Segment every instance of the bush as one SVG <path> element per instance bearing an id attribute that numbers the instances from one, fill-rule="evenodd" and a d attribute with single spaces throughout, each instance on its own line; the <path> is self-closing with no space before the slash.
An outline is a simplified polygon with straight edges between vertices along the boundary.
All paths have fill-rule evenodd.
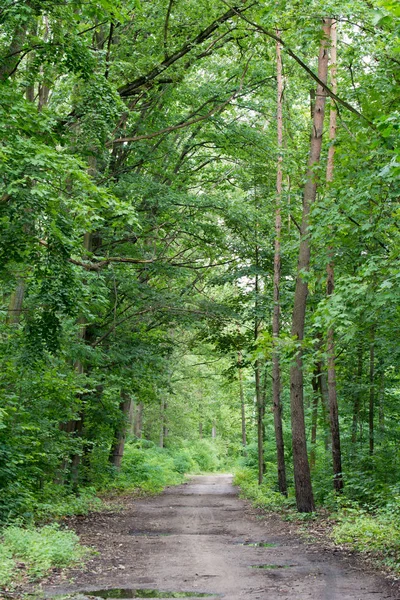
<path id="1" fill-rule="evenodd" d="M 141 440 L 132 440 L 126 444 L 124 456 L 120 472 L 114 472 L 114 476 L 107 485 L 105 489 L 139 489 L 147 492 L 154 493 L 160 492 L 166 486 L 182 483 L 186 464 L 183 457 L 178 459 L 179 454 L 175 455 L 173 451 L 159 448 L 153 444 L 146 443 L 143 449 Z"/>
<path id="2" fill-rule="evenodd" d="M 44 576 L 49 570 L 55 567 L 66 567 L 80 562 L 88 553 L 88 549 L 81 546 L 78 537 L 74 532 L 67 530 L 61 530 L 58 525 L 53 524 L 38 528 L 25 528 L 14 526 L 6 528 L 3 532 L 3 543 L 0 550 L 0 585 L 7 585 L 12 581 L 16 579 L 16 575 L 20 570 L 17 563 L 23 563 L 24 571 L 33 579 Z"/>
<path id="3" fill-rule="evenodd" d="M 383 558 L 384 563 L 400 573 L 400 496 L 395 496 L 386 506 L 373 513 L 355 506 L 341 508 L 336 517 L 338 521 L 332 531 L 332 537 L 335 543 L 348 545 L 352 549 L 362 552 L 375 553 Z"/>
<path id="4" fill-rule="evenodd" d="M 240 495 L 243 498 L 249 499 L 255 507 L 270 511 L 277 511 L 294 506 L 294 500 L 289 498 L 284 497 L 281 493 L 272 490 L 268 482 L 259 485 L 257 479 L 257 475 L 254 470 L 247 468 L 236 471 L 233 483 L 241 488 Z"/>
<path id="5" fill-rule="evenodd" d="M 188 450 L 194 463 L 194 469 L 198 471 L 211 472 L 217 471 L 221 467 L 221 462 L 219 456 L 220 452 L 220 448 L 218 447 L 218 443 L 211 440 L 200 439 L 189 443 L 187 447 Z"/>

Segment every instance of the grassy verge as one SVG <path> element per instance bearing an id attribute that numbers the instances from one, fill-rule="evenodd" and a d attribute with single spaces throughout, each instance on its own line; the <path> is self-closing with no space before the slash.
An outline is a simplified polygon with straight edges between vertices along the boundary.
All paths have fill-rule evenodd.
<path id="1" fill-rule="evenodd" d="M 39 528 L 24 528 L 16 526 L 11 526 L 4 529 L 2 533 L 2 542 L 0 548 L 0 584 L 6 588 L 11 588 L 25 580 L 34 580 L 44 576 L 53 568 L 61 568 L 81 563 L 90 550 L 80 545 L 78 536 L 74 532 L 67 530 L 61 530 L 56 523 Z"/>

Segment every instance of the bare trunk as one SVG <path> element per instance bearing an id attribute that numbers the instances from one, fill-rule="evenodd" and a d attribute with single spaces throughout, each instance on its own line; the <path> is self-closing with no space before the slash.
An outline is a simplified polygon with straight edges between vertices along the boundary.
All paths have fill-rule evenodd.
<path id="1" fill-rule="evenodd" d="M 327 337 L 327 359 L 328 381 L 328 394 L 330 421 L 331 436 L 332 440 L 332 455 L 334 479 L 333 481 L 336 492 L 341 492 L 343 488 L 343 483 L 341 457 L 340 436 L 336 382 L 335 349 L 335 339 L 333 326 L 328 328 Z M 333 181 L 335 147 L 333 143 L 336 137 L 337 119 L 336 107 L 331 102 L 330 115 L 330 119 L 329 138 L 331 142 L 328 152 L 326 179 L 328 184 Z M 331 28 L 331 65 L 330 69 L 331 87 L 335 94 L 337 91 L 336 68 L 337 60 L 337 46 L 336 21 L 333 21 Z M 327 297 L 331 296 L 334 291 L 334 273 L 333 250 L 331 246 L 328 251 L 329 257 L 329 261 L 327 265 Z"/>
<path id="2" fill-rule="evenodd" d="M 314 508 L 314 503 L 309 465 L 308 461 L 305 426 L 304 409 L 302 343 L 304 335 L 306 304 L 308 292 L 308 285 L 303 274 L 308 271 L 310 263 L 310 246 L 308 224 L 310 208 L 316 198 L 317 185 L 315 167 L 319 165 L 321 151 L 326 95 L 325 89 L 319 84 L 317 88 L 308 164 L 307 178 L 304 190 L 300 245 L 291 334 L 297 340 L 299 344 L 294 363 L 290 370 L 291 421 L 295 487 L 297 508 L 301 512 L 312 512 Z M 330 37 L 330 31 L 331 19 L 324 19 L 323 32 L 318 61 L 318 78 L 326 84 L 328 68 L 328 41 Z"/>
<path id="3" fill-rule="evenodd" d="M 242 440 L 243 452 L 245 456 L 246 454 L 247 439 L 246 432 L 246 423 L 245 404 L 243 387 L 243 383 L 242 360 L 242 354 L 240 350 L 238 353 L 239 375 L 239 390 L 241 409 L 241 420 Z"/>
<path id="4" fill-rule="evenodd" d="M 380 432 L 384 432 L 385 428 L 385 416 L 384 411 L 385 389 L 385 376 L 383 367 L 382 366 L 382 371 L 379 390 L 379 426 Z"/>
<path id="5" fill-rule="evenodd" d="M 123 456 L 127 432 L 129 425 L 129 420 L 131 413 L 131 408 L 132 402 L 130 397 L 122 391 L 121 394 L 121 401 L 119 407 L 122 414 L 121 422 L 116 429 L 113 442 L 111 447 L 109 459 L 110 463 L 118 470 L 120 469 Z"/>
<path id="6" fill-rule="evenodd" d="M 133 432 L 136 438 L 140 439 L 142 438 L 143 422 L 143 403 L 138 403 L 135 410 L 133 428 Z"/>
<path id="7" fill-rule="evenodd" d="M 352 444 L 355 445 L 357 441 L 358 425 L 359 421 L 359 417 L 361 405 L 362 376 L 363 370 L 363 348 L 360 342 L 358 349 L 357 367 L 356 380 L 356 386 L 357 386 L 354 397 L 353 413 L 352 432 Z"/>
<path id="8" fill-rule="evenodd" d="M 318 412 L 319 385 L 318 378 L 318 370 L 315 368 L 312 380 L 313 395 L 312 400 L 312 412 L 311 435 L 310 465 L 311 472 L 315 469 L 316 458 L 316 446 L 317 434 Z"/>
<path id="9" fill-rule="evenodd" d="M 26 37 L 27 27 L 26 23 L 16 25 L 12 40 L 5 53 L 4 58 L 0 58 L 0 82 L 6 81 L 14 72 L 18 66 L 21 57 L 21 53 Z"/>
<path id="10" fill-rule="evenodd" d="M 255 385 L 256 397 L 257 419 L 257 436 L 258 458 L 258 483 L 261 484 L 263 480 L 264 468 L 264 428 L 263 424 L 265 407 L 264 398 L 261 382 L 261 360 L 258 358 L 255 362 Z M 255 341 L 258 339 L 260 323 L 258 315 L 259 275 L 257 271 L 255 279 L 255 311 L 254 334 Z M 255 262 L 257 270 L 259 265 L 259 250 L 257 237 L 258 231 L 258 224 L 257 222 L 256 233 Z"/>
<path id="11" fill-rule="evenodd" d="M 369 374 L 369 387 L 370 385 L 369 394 L 369 451 L 370 455 L 374 455 L 374 418 L 375 396 L 375 331 L 376 330 L 372 329 L 371 334 L 370 351 Z"/>
<path id="12" fill-rule="evenodd" d="M 274 263 L 273 306 L 272 334 L 274 343 L 272 357 L 272 381 L 274 425 L 277 455 L 278 484 L 279 490 L 282 494 L 287 495 L 287 489 L 282 419 L 282 409 L 280 393 L 281 389 L 281 375 L 279 353 L 277 346 L 280 330 L 280 289 L 281 267 L 281 231 L 282 227 L 281 210 L 282 182 L 282 159 L 283 132 L 282 109 L 283 88 L 282 65 L 281 50 L 279 42 L 276 46 L 277 66 L 277 134 L 278 150 L 279 154 L 278 158 L 276 188 L 275 234 Z"/>
<path id="13" fill-rule="evenodd" d="M 162 398 L 160 405 L 160 415 L 161 419 L 160 428 L 160 432 L 159 447 L 163 449 L 165 442 L 165 437 L 166 439 L 168 433 L 166 425 L 166 416 L 167 402 L 163 399 Z"/>
<path id="14" fill-rule="evenodd" d="M 217 435 L 216 424 L 214 420 L 212 428 L 212 439 L 215 439 Z"/>
<path id="15" fill-rule="evenodd" d="M 10 300 L 7 319 L 7 323 L 11 325 L 16 325 L 19 323 L 22 312 L 23 303 L 25 292 L 25 282 L 21 279 L 20 279 L 15 290 L 12 294 Z"/>
<path id="16" fill-rule="evenodd" d="M 257 432 L 258 454 L 258 483 L 261 484 L 263 480 L 264 468 L 264 445 L 263 422 L 264 413 L 263 398 L 261 387 L 261 361 L 257 358 L 255 365 L 255 383 L 256 395 L 257 417 Z"/>

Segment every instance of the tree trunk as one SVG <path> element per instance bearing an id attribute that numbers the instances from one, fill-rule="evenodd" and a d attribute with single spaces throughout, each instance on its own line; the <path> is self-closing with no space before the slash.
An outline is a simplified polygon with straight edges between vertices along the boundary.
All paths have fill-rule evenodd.
<path id="1" fill-rule="evenodd" d="M 133 432 L 136 438 L 140 439 L 142 438 L 143 422 L 143 403 L 138 403 L 135 410 L 133 426 Z"/>
<path id="2" fill-rule="evenodd" d="M 362 378 L 363 370 L 363 348 L 361 342 L 358 347 L 357 356 L 356 387 L 357 385 L 354 395 L 353 413 L 352 426 L 352 445 L 354 446 L 357 441 L 357 437 L 359 418 L 361 403 Z"/>
<path id="3" fill-rule="evenodd" d="M 369 373 L 369 440 L 369 451 L 370 455 L 374 455 L 374 418 L 375 396 L 375 331 L 372 327 L 371 334 L 370 350 Z"/>
<path id="4" fill-rule="evenodd" d="M 26 38 L 27 28 L 27 23 L 23 23 L 17 25 L 14 31 L 12 40 L 11 40 L 10 44 L 5 52 L 4 57 L 0 59 L 0 82 L 4 82 L 13 74 L 17 67 L 21 58 L 21 52 Z"/>
<path id="5" fill-rule="evenodd" d="M 160 448 L 164 448 L 165 438 L 167 435 L 166 418 L 166 414 L 167 402 L 163 399 L 161 399 L 160 408 L 160 415 L 161 419 L 160 428 L 160 433 L 159 446 Z"/>
<path id="6" fill-rule="evenodd" d="M 119 407 L 122 414 L 121 422 L 116 428 L 113 441 L 110 452 L 109 461 L 118 471 L 120 469 L 124 451 L 126 436 L 129 425 L 129 420 L 131 413 L 131 408 L 132 402 L 130 397 L 122 391 L 121 394 L 121 401 Z"/>
<path id="7" fill-rule="evenodd" d="M 328 396 L 332 445 L 332 455 L 334 479 L 333 481 L 335 492 L 341 492 L 343 488 L 342 465 L 341 457 L 340 434 L 336 385 L 335 344 L 334 327 L 330 326 L 327 333 L 327 359 L 328 381 Z M 335 147 L 333 143 L 336 137 L 337 119 L 336 107 L 331 102 L 330 115 L 330 119 L 329 138 L 331 142 L 328 153 L 326 180 L 329 185 L 333 180 Z M 336 78 L 337 60 L 337 46 L 336 21 L 333 21 L 331 27 L 331 65 L 330 69 L 331 87 L 335 94 L 337 91 L 337 82 Z M 327 296 L 331 297 L 334 291 L 334 273 L 333 248 L 329 247 L 328 251 L 329 259 L 327 266 Z"/>
<path id="8" fill-rule="evenodd" d="M 304 190 L 300 245 L 291 334 L 298 341 L 299 345 L 295 358 L 295 363 L 290 370 L 291 421 L 295 488 L 297 508 L 300 512 L 312 512 L 314 508 L 314 501 L 307 452 L 304 411 L 302 343 L 304 335 L 306 304 L 308 292 L 308 285 L 303 274 L 308 271 L 310 262 L 310 246 L 308 224 L 310 208 L 316 197 L 317 185 L 315 167 L 319 165 L 321 151 L 326 95 L 325 89 L 319 84 L 317 88 L 308 164 L 307 178 Z M 324 19 L 323 26 L 323 36 L 321 43 L 318 61 L 318 77 L 324 84 L 327 80 L 328 62 L 328 41 L 330 37 L 330 31 L 331 19 Z"/>
<path id="9" fill-rule="evenodd" d="M 264 409 L 263 396 L 261 386 L 261 363 L 260 359 L 257 359 L 255 365 L 255 382 L 256 396 L 257 418 L 257 434 L 258 456 L 258 483 L 261 484 L 263 480 L 264 468 L 264 440 L 263 427 Z"/>
<path id="10" fill-rule="evenodd" d="M 280 289 L 281 267 L 281 231 L 282 227 L 281 210 L 282 182 L 282 162 L 283 128 L 282 113 L 283 87 L 282 66 L 281 49 L 279 41 L 276 45 L 277 67 L 277 127 L 278 157 L 276 189 L 275 234 L 274 261 L 273 306 L 272 332 L 273 340 L 272 367 L 272 381 L 274 425 L 277 455 L 278 484 L 279 490 L 282 494 L 287 495 L 287 489 L 282 419 L 282 409 L 280 393 L 281 389 L 281 377 L 279 353 L 277 345 L 280 331 Z"/>
<path id="11" fill-rule="evenodd" d="M 312 412 L 311 435 L 310 465 L 311 472 L 315 469 L 316 458 L 316 446 L 317 434 L 318 412 L 319 385 L 318 378 L 318 373 L 317 368 L 315 368 L 312 380 L 313 395 L 312 400 Z"/>
<path id="12" fill-rule="evenodd" d="M 22 312 L 23 303 L 25 292 L 25 282 L 21 279 L 20 279 L 15 290 L 12 294 L 10 299 L 7 319 L 7 323 L 11 325 L 16 325 L 19 323 Z"/>
<path id="13" fill-rule="evenodd" d="M 247 445 L 246 426 L 245 402 L 244 398 L 243 383 L 242 360 L 242 354 L 240 350 L 238 353 L 238 360 L 239 368 L 238 372 L 239 380 L 239 390 L 241 409 L 241 424 L 242 438 L 243 454 L 246 455 L 247 453 L 246 449 Z"/>
<path id="14" fill-rule="evenodd" d="M 382 370 L 379 389 L 379 428 L 381 433 L 383 433 L 385 429 L 385 416 L 384 411 L 385 389 L 385 376 L 384 369 L 382 366 Z"/>

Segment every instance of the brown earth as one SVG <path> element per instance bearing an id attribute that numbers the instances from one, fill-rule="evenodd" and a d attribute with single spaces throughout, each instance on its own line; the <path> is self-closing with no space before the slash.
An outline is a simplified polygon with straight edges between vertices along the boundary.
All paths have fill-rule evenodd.
<path id="1" fill-rule="evenodd" d="M 379 600 L 400 597 L 383 576 L 366 572 L 357 561 L 327 548 L 308 546 L 290 531 L 291 525 L 283 522 L 277 517 L 263 518 L 237 497 L 237 490 L 232 485 L 230 475 L 195 476 L 189 483 L 167 489 L 162 495 L 146 499 L 126 500 L 127 505 L 121 512 L 93 514 L 75 521 L 75 527 L 83 542 L 98 549 L 100 554 L 89 561 L 84 571 L 69 571 L 66 576 L 55 574 L 43 587 L 46 599 L 58 594 L 116 588 L 137 590 L 152 589 L 164 592 L 190 592 L 192 599 L 204 592 L 230 600 Z M 259 547 L 245 544 L 258 542 L 273 544 L 269 547 Z M 264 565 L 269 568 L 256 568 Z"/>

